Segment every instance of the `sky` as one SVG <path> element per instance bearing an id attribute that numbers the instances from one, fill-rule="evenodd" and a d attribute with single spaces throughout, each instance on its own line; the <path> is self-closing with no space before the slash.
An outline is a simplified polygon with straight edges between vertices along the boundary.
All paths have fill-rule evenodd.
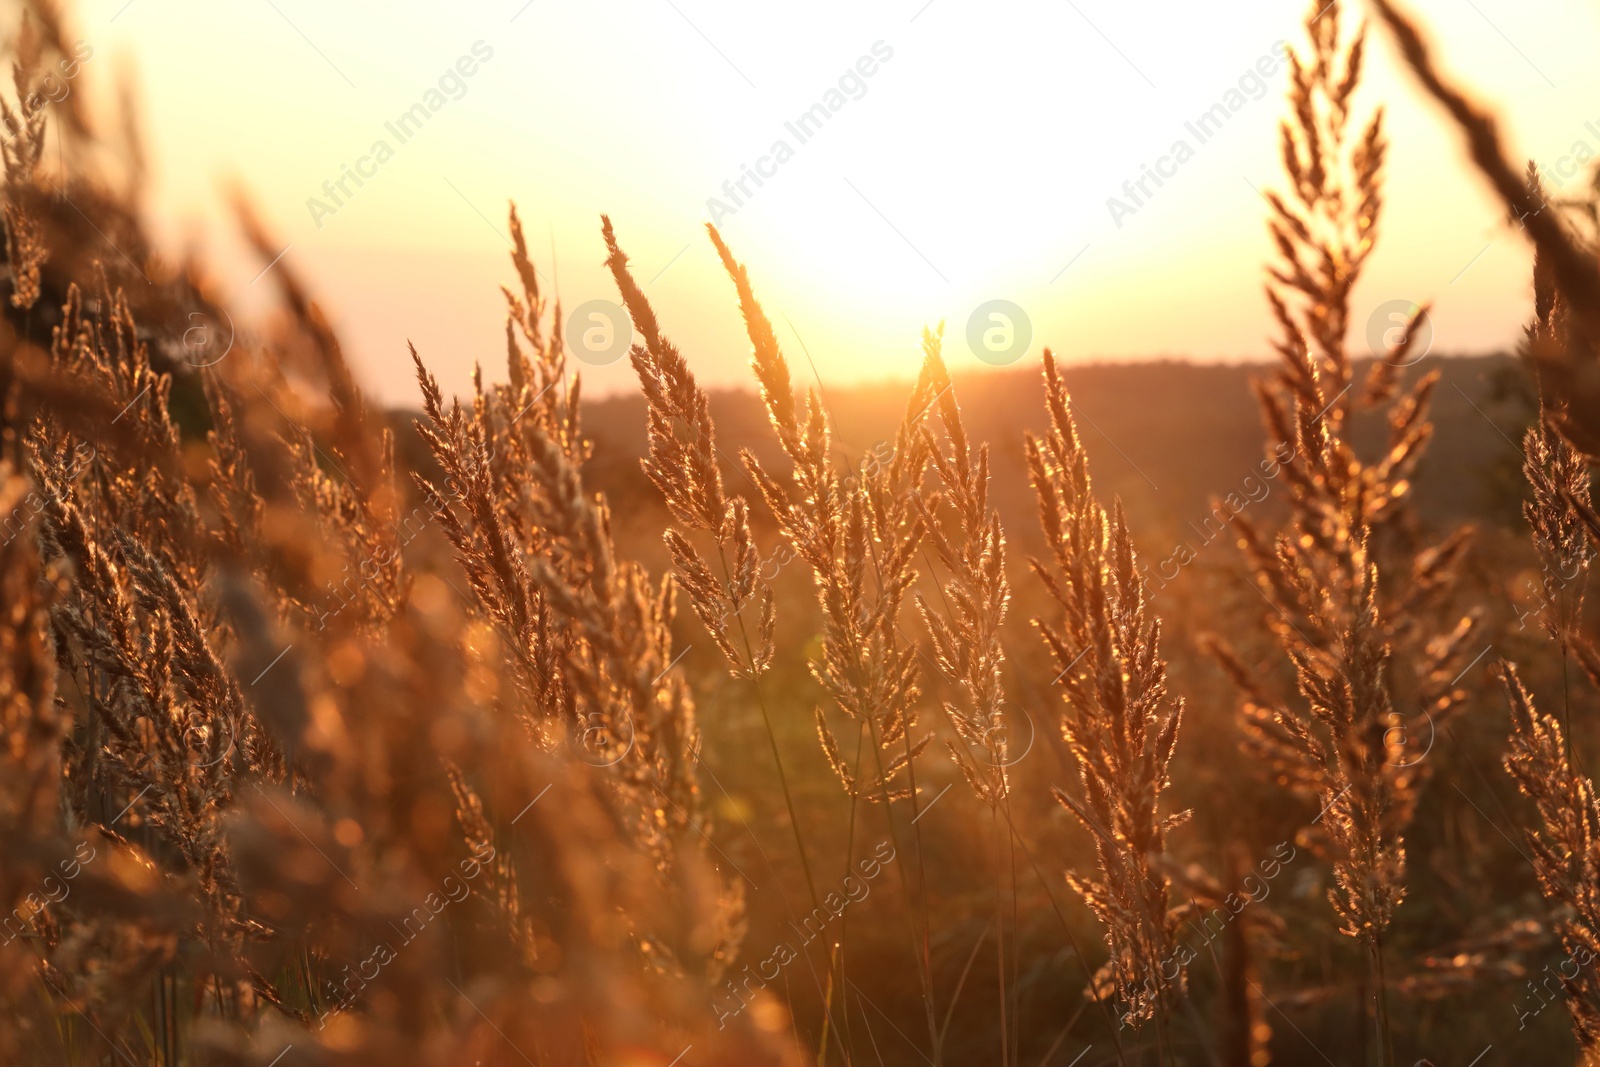
<path id="1" fill-rule="evenodd" d="M 343 335 L 364 386 L 386 403 L 415 403 L 408 339 L 451 388 L 465 388 L 474 362 L 502 377 L 508 202 L 517 202 L 536 264 L 577 322 L 569 333 L 596 364 L 621 348 L 600 301 L 615 300 L 598 227 L 606 212 L 664 326 L 707 385 L 748 385 L 747 344 L 732 288 L 703 229 L 712 219 L 744 263 L 787 351 L 826 387 L 913 375 L 923 326 L 946 322 L 946 356 L 955 369 L 1034 360 L 1047 344 L 1069 362 L 1174 356 L 1232 360 L 1264 357 L 1270 329 L 1260 283 L 1269 250 L 1260 191 L 1282 187 L 1276 130 L 1286 82 L 1280 41 L 1303 50 L 1304 5 L 1283 0 L 1129 4 L 1126 0 L 737 3 L 714 0 L 493 0 L 453 5 L 357 0 L 94 0 L 72 8 L 73 32 L 94 47 L 83 90 L 103 107 L 120 72 L 139 87 L 153 175 L 148 210 L 163 239 L 204 248 L 222 290 L 247 308 L 261 304 L 263 263 L 245 254 L 226 208 L 229 183 L 242 183 Z M 1391 145 L 1379 245 L 1356 297 L 1355 331 L 1390 301 L 1434 301 L 1434 350 L 1480 352 L 1512 345 L 1529 310 L 1529 253 L 1468 167 L 1457 138 L 1407 75 L 1377 26 L 1357 114 L 1384 105 Z M 1600 154 L 1600 68 L 1592 62 L 1600 11 L 1582 0 L 1411 0 L 1449 69 L 1506 120 L 1513 150 L 1555 171 L 1573 153 Z M 626 359 L 580 368 L 593 391 L 629 388 Z M 1188 126 L 1217 104 L 1244 100 L 1202 140 Z M 1169 175 L 1136 204 L 1123 187 L 1157 164 Z"/>

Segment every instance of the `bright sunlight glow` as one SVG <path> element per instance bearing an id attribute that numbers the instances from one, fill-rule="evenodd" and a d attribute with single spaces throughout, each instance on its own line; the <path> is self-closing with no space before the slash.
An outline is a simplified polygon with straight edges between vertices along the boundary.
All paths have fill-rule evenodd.
<path id="1" fill-rule="evenodd" d="M 609 212 L 640 279 L 669 316 L 665 324 L 708 383 L 743 383 L 746 345 L 729 284 L 702 229 L 714 213 L 792 351 L 803 341 L 826 384 L 912 374 L 922 326 L 943 321 L 958 340 L 974 307 L 994 298 L 1014 301 L 1033 319 L 1033 350 L 1048 343 L 1070 360 L 1143 357 L 1256 358 L 1266 350 L 1259 267 L 1269 254 L 1259 192 L 1280 183 L 1276 131 L 1286 79 L 1279 41 L 1298 46 L 1302 5 L 1260 0 L 1220 5 L 915 1 L 868 5 L 825 1 L 791 9 L 705 0 L 624 0 L 610 5 L 496 0 L 442 19 L 435 4 L 256 0 L 224 6 L 151 0 L 100 0 L 82 5 L 76 31 L 97 48 L 90 66 L 101 91 L 124 66 L 143 94 L 155 169 L 152 209 L 168 236 L 197 239 L 211 252 L 224 291 L 247 300 L 260 264 L 240 255 L 225 205 L 225 184 L 241 182 L 328 304 L 369 387 L 387 401 L 411 400 L 407 338 L 458 388 L 475 361 L 498 370 L 507 201 L 518 202 L 536 259 L 567 307 L 613 294 L 603 268 L 598 215 Z M 1363 101 L 1387 106 L 1392 141 L 1383 239 L 1356 300 L 1358 316 L 1387 299 L 1434 300 L 1438 350 L 1483 351 L 1513 342 L 1529 255 L 1466 170 L 1459 147 L 1374 33 Z M 1600 110 L 1582 110 L 1600 86 L 1588 44 L 1600 29 L 1593 6 L 1574 0 L 1480 0 L 1481 15 L 1453 0 L 1417 1 L 1452 69 L 1481 90 L 1526 140 L 1513 147 L 1553 169 L 1579 146 L 1600 150 Z M 389 128 L 431 91 L 446 101 L 402 143 Z M 370 175 L 336 206 L 324 190 L 350 167 Z M 628 384 L 627 362 L 585 372 L 602 391 Z M 1567 25 L 1571 32 L 1519 43 L 1517 24 Z M 956 366 L 980 365 L 959 343 L 950 347 Z"/>

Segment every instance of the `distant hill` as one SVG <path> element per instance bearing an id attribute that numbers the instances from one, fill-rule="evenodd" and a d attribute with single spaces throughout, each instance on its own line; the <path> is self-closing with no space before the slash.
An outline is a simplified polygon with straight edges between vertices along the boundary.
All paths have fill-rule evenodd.
<path id="1" fill-rule="evenodd" d="M 1211 497 L 1237 491 L 1262 457 L 1263 432 L 1249 380 L 1268 371 L 1265 365 L 1208 365 L 1163 361 L 1072 366 L 1064 369 L 1099 491 L 1121 496 L 1139 530 L 1171 531 L 1206 515 Z M 1433 399 L 1435 435 L 1418 479 L 1417 504 L 1426 522 L 1448 525 L 1469 519 L 1514 522 L 1521 495 L 1517 444 L 1535 409 L 1532 394 L 1515 358 L 1498 355 L 1478 357 L 1428 357 L 1409 374 L 1438 370 L 1442 377 Z M 998 502 L 1011 530 L 1028 529 L 1033 508 L 1022 452 L 1024 430 L 1040 431 L 1047 422 L 1036 368 L 957 376 L 956 388 L 971 435 L 991 446 Z M 615 396 L 586 404 L 586 429 L 596 440 L 596 457 L 587 475 L 596 487 L 606 489 L 617 513 L 629 506 L 653 509 L 659 501 L 636 463 L 645 446 L 644 404 L 639 396 Z M 825 400 L 836 427 L 840 458 L 853 461 L 893 434 L 911 388 L 908 383 L 826 390 Z M 778 462 L 777 444 L 756 394 L 745 391 L 720 391 L 711 396 L 719 447 L 728 462 L 727 478 L 754 496 L 753 488 L 735 469 L 739 449 L 748 447 L 765 461 Z M 1357 441 L 1366 456 L 1383 448 L 1383 424 L 1365 415 L 1358 423 Z"/>

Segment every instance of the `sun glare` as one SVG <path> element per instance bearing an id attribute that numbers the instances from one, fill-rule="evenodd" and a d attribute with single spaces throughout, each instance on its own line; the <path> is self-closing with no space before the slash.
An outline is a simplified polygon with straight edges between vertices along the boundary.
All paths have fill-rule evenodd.
<path id="1" fill-rule="evenodd" d="M 1035 339 L 1073 358 L 1134 358 L 1178 350 L 1204 358 L 1259 358 L 1260 192 L 1275 186 L 1285 42 L 1295 36 L 1299 11 L 1268 0 L 1244 0 L 1221 18 L 1203 6 L 1162 9 L 1162 33 L 1148 34 L 1144 12 L 1112 3 L 962 5 L 942 0 L 895 9 L 823 3 L 803 18 L 774 7 L 707 4 L 515 5 L 479 11 L 452 37 L 435 33 L 425 4 L 250 12 L 241 18 L 195 17 L 187 5 L 87 4 L 105 67 L 134 52 L 154 112 L 155 207 L 171 231 L 226 235 L 218 180 L 240 180 L 321 289 L 380 393 L 404 396 L 407 337 L 436 349 L 451 381 L 499 348 L 483 316 L 412 300 L 433 286 L 490 289 L 501 268 L 506 201 L 517 200 L 536 244 L 550 251 L 567 305 L 612 295 L 597 252 L 599 214 L 610 213 L 649 286 L 709 312 L 679 326 L 682 342 L 710 380 L 741 380 L 744 357 L 738 322 L 716 309 L 727 295 L 703 226 L 715 222 L 832 381 L 912 374 L 921 327 L 942 321 L 959 337 L 980 305 L 1005 299 L 1027 312 Z M 1380 63 L 1363 92 L 1384 95 L 1397 148 L 1390 238 L 1368 286 L 1423 265 L 1431 289 L 1361 296 L 1436 301 L 1440 344 L 1477 348 L 1511 342 L 1511 330 L 1485 335 L 1476 292 L 1509 291 L 1527 264 L 1431 111 Z M 1600 76 L 1577 45 L 1543 40 L 1536 67 L 1518 59 L 1492 27 L 1450 19 L 1441 39 L 1460 68 L 1496 72 L 1483 82 L 1553 169 L 1584 138 Z M 1542 0 L 1547 16 L 1594 24 L 1583 5 Z M 249 264 L 223 258 L 225 281 L 248 298 Z M 600 389 L 628 386 L 625 365 L 590 370 Z M 1183 316 L 1150 315 L 1151 303 L 1186 309 Z M 416 312 L 400 321 L 387 294 Z"/>

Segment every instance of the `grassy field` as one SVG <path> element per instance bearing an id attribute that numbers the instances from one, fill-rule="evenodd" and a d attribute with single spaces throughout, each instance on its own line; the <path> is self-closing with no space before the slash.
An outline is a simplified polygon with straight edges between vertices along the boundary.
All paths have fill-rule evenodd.
<path id="1" fill-rule="evenodd" d="M 1439 74 L 1416 28 L 1382 0 L 1374 11 L 1537 250 L 1523 350 L 1460 357 L 1415 350 L 1426 308 L 1380 353 L 1352 341 L 1351 293 L 1378 238 L 1386 144 L 1379 110 L 1358 95 L 1365 42 L 1338 1 L 1310 12 L 1289 69 L 1281 191 L 1267 193 L 1271 364 L 1060 365 L 1047 348 L 1012 370 L 951 377 L 942 327 L 927 329 L 916 381 L 826 390 L 783 351 L 761 302 L 761 273 L 707 227 L 750 345 L 751 388 L 710 393 L 629 268 L 626 227 L 599 219 L 597 241 L 632 329 L 638 394 L 586 400 L 562 322 L 511 212 L 504 359 L 463 396 L 446 395 L 418 352 L 412 410 L 370 404 L 307 285 L 282 262 L 273 311 L 221 348 L 187 324 L 227 313 L 198 266 L 162 254 L 137 208 L 137 171 L 71 107 L 53 109 L 64 147 L 51 163 L 41 91 L 70 53 L 59 14 L 36 4 L 14 44 L 16 100 L 5 107 L 6 313 L 0 331 L 0 606 L 0 1059 L 36 1065 L 998 1065 L 1600 1062 L 1600 811 L 1592 780 L 1600 658 L 1584 593 L 1600 530 L 1589 478 L 1599 436 L 1600 270 L 1591 205 L 1547 204 L 1534 176 L 1507 162 L 1494 127 Z M 266 265 L 281 245 L 242 201 L 238 223 Z"/>

